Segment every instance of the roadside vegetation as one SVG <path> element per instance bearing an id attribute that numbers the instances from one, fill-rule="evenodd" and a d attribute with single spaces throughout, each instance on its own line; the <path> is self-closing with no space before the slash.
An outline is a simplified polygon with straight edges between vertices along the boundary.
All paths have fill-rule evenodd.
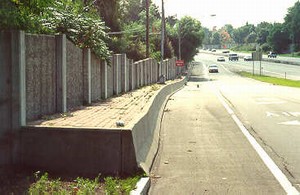
<path id="1" fill-rule="evenodd" d="M 229 48 L 234 51 L 248 52 L 255 51 L 257 46 L 258 46 L 261 52 L 268 53 L 270 50 L 279 54 L 289 54 L 288 56 L 292 55 L 293 52 L 297 57 L 300 50 L 300 3 L 298 0 L 293 6 L 289 8 L 285 17 L 283 23 L 277 23 L 261 22 L 260 24 L 254 25 L 247 22 L 245 25 L 237 28 L 235 28 L 230 24 L 225 25 L 219 29 L 212 29 L 204 28 L 205 35 L 205 39 L 203 41 L 204 47 L 206 46 L 218 48 L 225 49 Z"/>
<path id="2" fill-rule="evenodd" d="M 138 61 L 146 58 L 146 26 L 146 0 L 69 0 L 36 0 L 32 1 L 24 0 L 0 0 L 0 30 L 23 30 L 29 33 L 46 34 L 54 35 L 64 33 L 73 43 L 82 48 L 91 48 L 94 53 L 99 57 L 108 61 L 111 53 L 126 53 L 128 58 Z M 164 54 L 165 59 L 178 56 L 178 38 L 180 33 L 182 41 L 181 48 L 182 53 L 181 58 L 187 62 L 192 61 L 202 43 L 204 36 L 204 32 L 202 27 L 200 21 L 188 16 L 179 19 L 175 16 L 168 16 L 165 20 L 165 31 Z M 162 16 L 157 5 L 150 1 L 149 10 L 149 56 L 159 61 L 161 57 L 161 35 L 160 37 Z"/>
<path id="3" fill-rule="evenodd" d="M 273 84 L 276 85 L 286 86 L 291 87 L 295 87 L 300 88 L 300 81 L 291 80 L 287 79 L 274 77 L 261 75 L 253 75 L 253 74 L 248 72 L 242 71 L 243 72 L 238 72 L 239 75 L 250 78 L 260 81 Z"/>
<path id="4" fill-rule="evenodd" d="M 278 56 L 287 57 L 291 57 L 300 58 L 300 52 L 297 52 L 295 53 L 281 54 Z"/>
<path id="5" fill-rule="evenodd" d="M 52 177 L 47 173 L 36 172 L 31 176 L 19 175 L 14 178 L 14 184 L 0 186 L 0 190 L 1 194 L 26 194 L 33 195 L 40 194 L 38 195 L 55 194 L 71 195 L 92 194 L 98 194 L 121 195 L 129 195 L 131 191 L 135 189 L 137 183 L 144 174 L 139 174 L 135 176 L 125 178 L 111 177 L 101 177 L 101 175 L 93 179 L 78 177 L 74 179 L 70 178 L 58 178 Z M 1 183 L 11 183 L 8 179 Z"/>

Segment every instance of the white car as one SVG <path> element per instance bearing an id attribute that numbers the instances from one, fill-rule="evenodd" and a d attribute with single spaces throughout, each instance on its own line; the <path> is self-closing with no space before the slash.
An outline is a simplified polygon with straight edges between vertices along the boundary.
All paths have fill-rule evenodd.
<path id="1" fill-rule="evenodd" d="M 219 57 L 218 56 L 217 61 L 223 61 L 224 63 L 225 59 L 224 57 Z"/>
<path id="2" fill-rule="evenodd" d="M 244 61 L 252 61 L 252 56 L 245 56 L 244 59 Z"/>
<path id="3" fill-rule="evenodd" d="M 209 64 L 208 69 L 209 73 L 218 73 L 219 71 L 218 70 L 218 66 L 214 64 L 210 65 Z"/>

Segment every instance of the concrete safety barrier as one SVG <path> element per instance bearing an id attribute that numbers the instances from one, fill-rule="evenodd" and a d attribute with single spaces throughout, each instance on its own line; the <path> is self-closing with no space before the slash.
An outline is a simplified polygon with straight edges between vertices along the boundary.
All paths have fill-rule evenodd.
<path id="1" fill-rule="evenodd" d="M 104 129 L 82 128 L 66 128 L 38 127 L 26 126 L 21 129 L 21 165 L 23 169 L 46 171 L 52 173 L 75 176 L 82 176 L 95 177 L 100 173 L 103 175 L 130 175 L 142 169 L 148 174 L 158 148 L 160 121 L 163 114 L 164 106 L 168 99 L 169 95 L 173 93 L 184 85 L 185 78 L 175 83 L 163 86 L 157 93 L 150 103 L 145 107 L 145 111 L 132 126 L 126 129 Z"/>

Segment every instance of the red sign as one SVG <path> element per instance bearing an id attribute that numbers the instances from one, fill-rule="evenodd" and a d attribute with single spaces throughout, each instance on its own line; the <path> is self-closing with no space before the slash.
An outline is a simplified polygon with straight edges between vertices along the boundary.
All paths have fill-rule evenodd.
<path id="1" fill-rule="evenodd" d="M 184 66 L 184 60 L 176 60 L 176 66 Z"/>

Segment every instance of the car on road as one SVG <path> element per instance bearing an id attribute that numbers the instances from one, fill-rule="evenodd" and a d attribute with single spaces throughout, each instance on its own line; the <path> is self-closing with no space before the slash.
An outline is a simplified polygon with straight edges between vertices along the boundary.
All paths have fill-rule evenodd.
<path id="1" fill-rule="evenodd" d="M 248 55 L 249 56 L 244 56 L 244 59 L 243 57 L 244 61 L 252 61 L 252 56 Z"/>
<path id="2" fill-rule="evenodd" d="M 212 49 L 211 52 L 216 52 L 216 49 Z"/>
<path id="3" fill-rule="evenodd" d="M 225 60 L 226 59 L 222 56 L 220 57 L 219 58 L 218 56 L 217 61 L 219 61 L 222 62 L 220 61 L 224 62 Z"/>
<path id="4" fill-rule="evenodd" d="M 229 57 L 229 61 L 238 61 L 239 58 L 237 54 L 229 54 L 228 57 Z"/>
<path id="5" fill-rule="evenodd" d="M 277 53 L 273 52 L 269 52 L 268 54 L 268 58 L 276 58 L 277 57 Z"/>
<path id="6" fill-rule="evenodd" d="M 208 68 L 209 73 L 218 73 L 219 71 L 218 70 L 218 66 L 215 64 L 211 64 L 213 65 L 209 65 Z"/>
<path id="7" fill-rule="evenodd" d="M 226 50 L 222 51 L 222 53 L 230 53 L 230 51 L 229 50 Z"/>

